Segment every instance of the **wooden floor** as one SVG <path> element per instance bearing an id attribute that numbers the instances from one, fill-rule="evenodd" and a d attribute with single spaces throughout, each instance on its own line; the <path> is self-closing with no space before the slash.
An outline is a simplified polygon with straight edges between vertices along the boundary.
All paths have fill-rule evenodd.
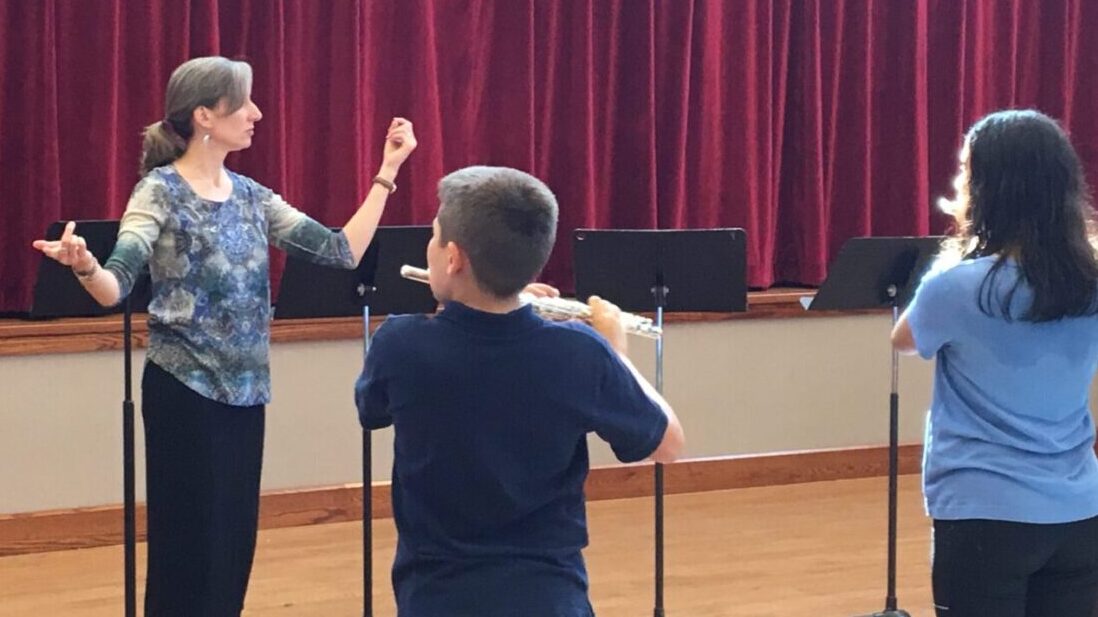
<path id="1" fill-rule="evenodd" d="M 885 590 L 886 484 L 884 478 L 830 482 L 670 496 L 666 501 L 666 608 L 668 617 L 782 617 L 794 615 L 852 617 L 882 610 Z M 262 532 L 244 616 L 361 616 L 361 534 L 358 525 L 340 523 Z M 122 548 L 111 547 L 0 558 L 0 617 L 97 617 L 122 615 Z M 586 552 L 591 580 L 591 595 L 598 617 L 637 617 L 652 615 L 652 518 L 650 498 L 591 503 L 589 507 L 591 546 Z M 923 514 L 917 476 L 901 477 L 898 592 L 900 606 L 916 617 L 932 617 L 929 583 L 929 525 Z M 395 613 L 387 576 L 394 549 L 394 532 L 391 519 L 375 522 L 375 616 L 392 617 Z M 139 572 L 144 568 L 144 545 L 138 553 Z"/>

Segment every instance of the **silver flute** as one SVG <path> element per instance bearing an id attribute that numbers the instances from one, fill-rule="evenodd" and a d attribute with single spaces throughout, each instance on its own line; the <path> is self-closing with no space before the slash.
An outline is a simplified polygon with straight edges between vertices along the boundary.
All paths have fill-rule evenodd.
<path id="1" fill-rule="evenodd" d="M 562 320 L 575 319 L 590 321 L 592 312 L 588 304 L 575 300 L 546 297 L 540 297 L 524 292 L 519 295 L 521 303 L 532 305 L 535 311 L 544 318 L 552 320 Z M 654 339 L 662 337 L 662 329 L 654 324 L 650 318 L 630 313 L 621 312 L 621 322 L 627 333 Z M 407 265 L 403 265 L 400 270 L 400 275 L 407 279 L 423 283 L 429 283 L 429 274 L 428 270 Z"/>

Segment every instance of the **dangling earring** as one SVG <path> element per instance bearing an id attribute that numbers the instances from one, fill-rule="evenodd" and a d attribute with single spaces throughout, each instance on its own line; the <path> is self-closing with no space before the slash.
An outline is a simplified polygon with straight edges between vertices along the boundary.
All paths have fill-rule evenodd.
<path id="1" fill-rule="evenodd" d="M 211 134 L 208 133 L 204 134 L 203 141 L 204 145 L 208 147 L 210 142 L 210 135 Z"/>

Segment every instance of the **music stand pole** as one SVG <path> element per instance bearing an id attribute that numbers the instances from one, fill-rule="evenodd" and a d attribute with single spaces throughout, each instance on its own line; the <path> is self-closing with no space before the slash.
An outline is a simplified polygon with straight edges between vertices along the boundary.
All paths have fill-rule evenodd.
<path id="1" fill-rule="evenodd" d="M 124 488 L 124 577 L 125 611 L 126 617 L 136 617 L 136 517 L 135 494 L 135 463 L 134 404 L 132 398 L 132 309 L 131 300 L 128 296 L 124 302 L 123 328 L 124 352 L 123 446 Z"/>
<path id="2" fill-rule="evenodd" d="M 654 617 L 665 617 L 664 598 L 664 474 L 663 464 L 657 462 L 654 467 L 655 543 L 655 603 L 653 613 Z M 669 291 L 657 277 L 656 285 L 651 289 L 655 300 L 656 318 L 656 326 L 662 331 L 666 296 Z M 663 395 L 663 334 L 656 341 L 656 391 Z"/>
<path id="3" fill-rule="evenodd" d="M 887 571 L 887 589 L 884 611 L 875 615 L 875 617 L 910 617 L 909 613 L 898 608 L 896 589 L 897 552 L 898 484 L 898 425 L 899 421 L 898 408 L 898 389 L 899 355 L 895 348 L 891 349 L 891 366 L 889 463 L 888 490 L 888 548 Z M 899 320 L 898 289 L 897 285 L 890 285 L 886 291 L 891 301 L 892 322 L 893 328 Z"/>
<path id="4" fill-rule="evenodd" d="M 884 610 L 865 617 L 910 617 L 910 613 L 898 608 L 896 588 L 897 553 L 898 485 L 898 386 L 899 356 L 896 350 L 891 348 L 891 381 L 889 403 L 889 436 L 888 505 L 887 560 L 887 580 L 885 604 Z M 899 287 L 891 283 L 885 291 L 890 301 L 893 328 L 898 321 L 899 315 Z"/>
<path id="5" fill-rule="evenodd" d="M 363 530 L 363 617 L 373 617 L 372 604 L 372 445 L 371 432 L 369 428 L 362 428 L 362 496 L 363 510 L 362 514 Z M 370 340 L 370 312 L 368 304 L 363 304 L 363 325 L 364 359 L 369 350 Z"/>

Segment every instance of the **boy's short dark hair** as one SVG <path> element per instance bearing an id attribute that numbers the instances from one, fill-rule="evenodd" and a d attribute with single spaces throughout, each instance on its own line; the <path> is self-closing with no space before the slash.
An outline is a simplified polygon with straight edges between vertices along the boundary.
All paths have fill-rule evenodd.
<path id="1" fill-rule="evenodd" d="M 515 169 L 503 167 L 474 166 L 458 170 L 444 177 L 438 184 L 440 240 L 444 243 L 453 241 L 468 254 L 474 275 L 482 290 L 497 297 L 506 297 L 519 292 L 538 275 L 547 261 L 555 241 L 558 216 L 558 207 L 555 197 L 545 184 L 531 175 Z"/>

